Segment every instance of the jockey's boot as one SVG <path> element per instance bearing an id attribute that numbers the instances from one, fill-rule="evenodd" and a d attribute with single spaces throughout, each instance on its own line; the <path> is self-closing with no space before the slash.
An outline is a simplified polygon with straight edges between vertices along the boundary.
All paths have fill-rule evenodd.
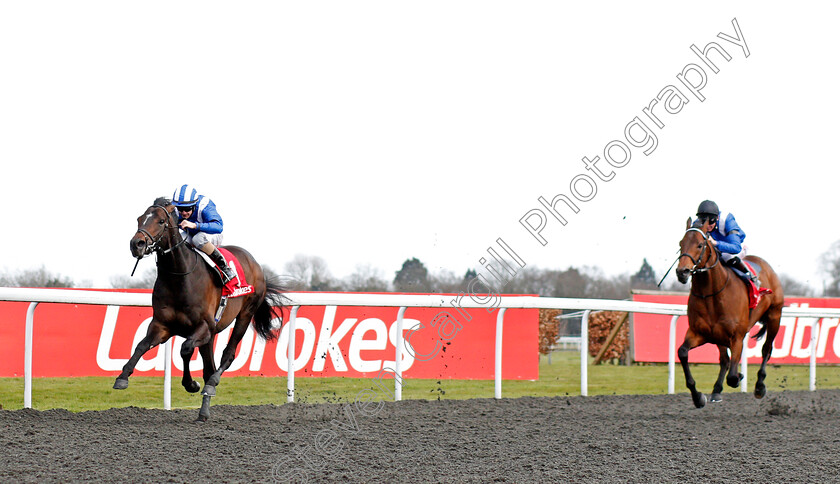
<path id="1" fill-rule="evenodd" d="M 758 277 L 750 271 L 743 260 L 736 256 L 729 260 L 727 264 L 739 271 L 743 272 L 755 286 L 757 290 L 760 286 L 760 281 Z"/>
<path id="2" fill-rule="evenodd" d="M 233 270 L 228 266 L 223 256 L 218 249 L 208 242 L 202 249 L 203 250 L 213 248 L 208 254 L 212 261 L 221 269 L 223 276 L 223 285 L 226 284 L 235 277 Z"/>

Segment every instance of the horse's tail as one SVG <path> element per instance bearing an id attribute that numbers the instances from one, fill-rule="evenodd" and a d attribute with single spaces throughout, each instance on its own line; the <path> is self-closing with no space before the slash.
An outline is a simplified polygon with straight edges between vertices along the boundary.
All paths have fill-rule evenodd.
<path id="1" fill-rule="evenodd" d="M 288 304 L 289 300 L 283 293 L 287 290 L 278 283 L 273 280 L 266 280 L 266 293 L 264 298 L 256 310 L 254 317 L 254 327 L 257 333 L 263 338 L 270 341 L 277 337 L 276 331 L 272 326 L 272 320 L 276 317 L 280 319 L 281 323 L 285 315 L 285 309 Z"/>
<path id="2" fill-rule="evenodd" d="M 767 330 L 767 325 L 763 322 L 765 321 L 760 321 L 762 324 L 761 329 L 753 336 L 751 337 L 755 340 L 757 340 L 761 338 L 765 334 Z"/>

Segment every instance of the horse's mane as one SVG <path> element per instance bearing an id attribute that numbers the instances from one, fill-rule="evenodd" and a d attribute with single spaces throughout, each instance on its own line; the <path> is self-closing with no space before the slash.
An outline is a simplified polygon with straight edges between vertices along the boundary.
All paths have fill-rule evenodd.
<path id="1" fill-rule="evenodd" d="M 165 207 L 171 204 L 171 200 L 166 197 L 157 197 L 153 203 L 154 206 L 158 206 Z"/>

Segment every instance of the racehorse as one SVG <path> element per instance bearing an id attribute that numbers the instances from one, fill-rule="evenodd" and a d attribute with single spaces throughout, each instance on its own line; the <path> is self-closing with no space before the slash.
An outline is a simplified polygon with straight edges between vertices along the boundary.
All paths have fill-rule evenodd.
<path id="1" fill-rule="evenodd" d="M 128 379 L 140 358 L 150 349 L 177 335 L 186 338 L 180 351 L 184 364 L 182 383 L 187 392 L 197 393 L 200 385 L 190 376 L 189 361 L 197 347 L 203 361 L 204 395 L 198 421 L 206 421 L 209 417 L 210 397 L 214 396 L 222 374 L 233 362 L 236 349 L 252 320 L 258 335 L 269 340 L 277 336 L 272 328 L 272 320 L 276 315 L 282 322 L 285 299 L 282 286 L 266 280 L 262 268 L 246 250 L 235 246 L 224 247 L 239 260 L 245 281 L 253 286 L 253 291 L 242 296 L 229 298 L 217 323 L 216 314 L 220 307 L 222 288 L 220 277 L 183 238 L 179 230 L 175 207 L 167 198 L 158 198 L 138 219 L 138 229 L 130 241 L 131 254 L 138 260 L 154 252 L 157 256 L 157 277 L 152 294 L 153 317 L 146 335 L 137 345 L 132 356 L 125 365 L 114 383 L 114 389 L 128 388 Z M 213 343 L 217 334 L 229 326 L 235 320 L 234 326 L 217 370 L 213 356 Z"/>
<path id="2" fill-rule="evenodd" d="M 766 393 L 765 379 L 766 375 L 765 367 L 773 349 L 773 342 L 779 330 L 784 298 L 780 280 L 769 264 L 761 258 L 747 255 L 743 260 L 760 268 L 759 279 L 762 287 L 769 288 L 772 292 L 761 297 L 753 309 L 749 309 L 749 293 L 743 282 L 721 262 L 721 255 L 708 232 L 709 224 L 705 220 L 692 223 L 689 217 L 686 227 L 686 231 L 680 243 L 679 265 L 676 272 L 679 281 L 685 285 L 691 275 L 691 286 L 687 309 L 689 325 L 684 342 L 677 351 L 694 404 L 698 409 L 706 405 L 706 396 L 697 391 L 688 364 L 688 351 L 705 343 L 717 344 L 720 354 L 720 372 L 711 396 L 711 402 L 720 402 L 724 376 L 729 387 L 737 387 L 743 376 L 737 369 L 743 349 L 745 336 L 756 322 L 761 322 L 763 326 L 753 338 L 766 337 L 762 350 L 762 362 L 758 374 L 754 392 L 755 398 L 762 398 Z"/>

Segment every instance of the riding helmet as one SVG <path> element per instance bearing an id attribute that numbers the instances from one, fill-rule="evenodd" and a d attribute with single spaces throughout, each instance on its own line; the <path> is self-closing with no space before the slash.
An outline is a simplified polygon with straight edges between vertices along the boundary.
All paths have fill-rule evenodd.
<path id="1" fill-rule="evenodd" d="M 697 212 L 697 216 L 706 215 L 712 215 L 716 217 L 718 216 L 720 212 L 718 206 L 714 201 L 708 200 L 704 200 L 699 206 Z"/>
<path id="2" fill-rule="evenodd" d="M 187 184 L 185 184 L 175 190 L 171 203 L 177 207 L 185 207 L 194 206 L 198 201 L 199 196 L 197 190 L 193 187 Z"/>

